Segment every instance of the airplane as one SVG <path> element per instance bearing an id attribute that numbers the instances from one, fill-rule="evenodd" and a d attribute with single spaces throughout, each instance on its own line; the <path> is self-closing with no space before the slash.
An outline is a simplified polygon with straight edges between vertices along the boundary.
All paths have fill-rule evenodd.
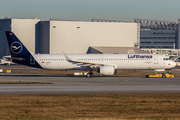
<path id="1" fill-rule="evenodd" d="M 112 75 L 116 74 L 116 71 L 120 69 L 144 69 L 144 70 L 148 69 L 152 69 L 158 72 L 161 71 L 165 71 L 165 69 L 169 69 L 175 67 L 176 63 L 170 60 L 169 60 L 168 56 L 155 54 L 65 54 L 63 51 L 63 54 L 34 54 L 29 51 L 16 36 L 13 32 L 9 31 L 5 31 L 6 35 L 9 46 L 9 50 L 10 48 L 12 62 L 17 63 L 28 66 L 45 69 L 64 70 L 72 69 L 83 70 L 87 70 L 89 71 L 86 75 L 88 78 L 93 76 L 93 71 L 97 71 L 98 72 L 102 75 Z"/>

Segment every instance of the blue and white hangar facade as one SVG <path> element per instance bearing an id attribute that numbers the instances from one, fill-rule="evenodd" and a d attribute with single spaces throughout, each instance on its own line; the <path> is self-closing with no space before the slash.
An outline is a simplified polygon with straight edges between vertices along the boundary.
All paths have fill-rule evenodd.
<path id="1" fill-rule="evenodd" d="M 5 31 L 12 31 L 32 53 L 47 54 L 62 54 L 63 51 L 67 54 L 73 54 L 77 53 L 80 54 L 84 54 L 93 52 L 102 53 L 119 53 L 123 50 L 126 54 L 128 50 L 133 51 L 134 48 L 139 48 L 140 34 L 139 23 L 131 22 L 93 22 L 77 21 L 73 21 L 57 20 L 53 19 L 45 21 L 41 21 L 40 19 L 14 19 L 8 18 L 10 19 L 0 19 L 0 58 L 7 55 L 10 55 L 5 34 Z"/>

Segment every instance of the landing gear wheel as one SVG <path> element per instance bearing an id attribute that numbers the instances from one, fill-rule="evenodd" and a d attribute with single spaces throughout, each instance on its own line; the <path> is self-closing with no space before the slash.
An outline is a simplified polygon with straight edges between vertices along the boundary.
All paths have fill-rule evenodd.
<path id="1" fill-rule="evenodd" d="M 91 76 L 90 72 L 89 74 L 88 72 L 86 75 L 87 78 L 90 78 Z"/>
<path id="2" fill-rule="evenodd" d="M 166 78 L 166 75 L 162 75 L 162 78 Z"/>
<path id="3" fill-rule="evenodd" d="M 92 69 L 90 68 L 88 73 L 86 75 L 87 78 L 89 78 L 93 76 Z"/>
<path id="4" fill-rule="evenodd" d="M 146 78 L 149 78 L 149 75 L 146 75 Z"/>

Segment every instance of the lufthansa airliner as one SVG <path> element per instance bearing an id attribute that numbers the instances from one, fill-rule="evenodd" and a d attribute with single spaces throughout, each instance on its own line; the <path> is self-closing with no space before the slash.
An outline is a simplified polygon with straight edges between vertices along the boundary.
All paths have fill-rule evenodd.
<path id="1" fill-rule="evenodd" d="M 15 35 L 14 33 L 10 31 L 6 31 L 6 34 L 11 54 L 12 62 L 34 67 L 39 68 L 45 69 L 64 70 L 70 69 L 87 70 L 89 71 L 86 76 L 90 78 L 93 74 L 93 70 L 98 72 L 102 75 L 114 75 L 118 69 L 148 69 L 152 69 L 156 71 L 164 71 L 165 69 L 169 69 L 175 67 L 176 63 L 170 60 L 167 56 L 154 54 L 64 54 L 66 53 L 60 54 L 34 54 L 29 51 Z"/>

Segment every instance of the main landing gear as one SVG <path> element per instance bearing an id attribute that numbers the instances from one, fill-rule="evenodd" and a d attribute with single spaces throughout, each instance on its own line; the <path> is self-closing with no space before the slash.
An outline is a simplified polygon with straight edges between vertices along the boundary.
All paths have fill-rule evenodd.
<path id="1" fill-rule="evenodd" d="M 92 70 L 89 70 L 89 71 L 86 75 L 87 78 L 89 78 L 93 76 Z"/>

